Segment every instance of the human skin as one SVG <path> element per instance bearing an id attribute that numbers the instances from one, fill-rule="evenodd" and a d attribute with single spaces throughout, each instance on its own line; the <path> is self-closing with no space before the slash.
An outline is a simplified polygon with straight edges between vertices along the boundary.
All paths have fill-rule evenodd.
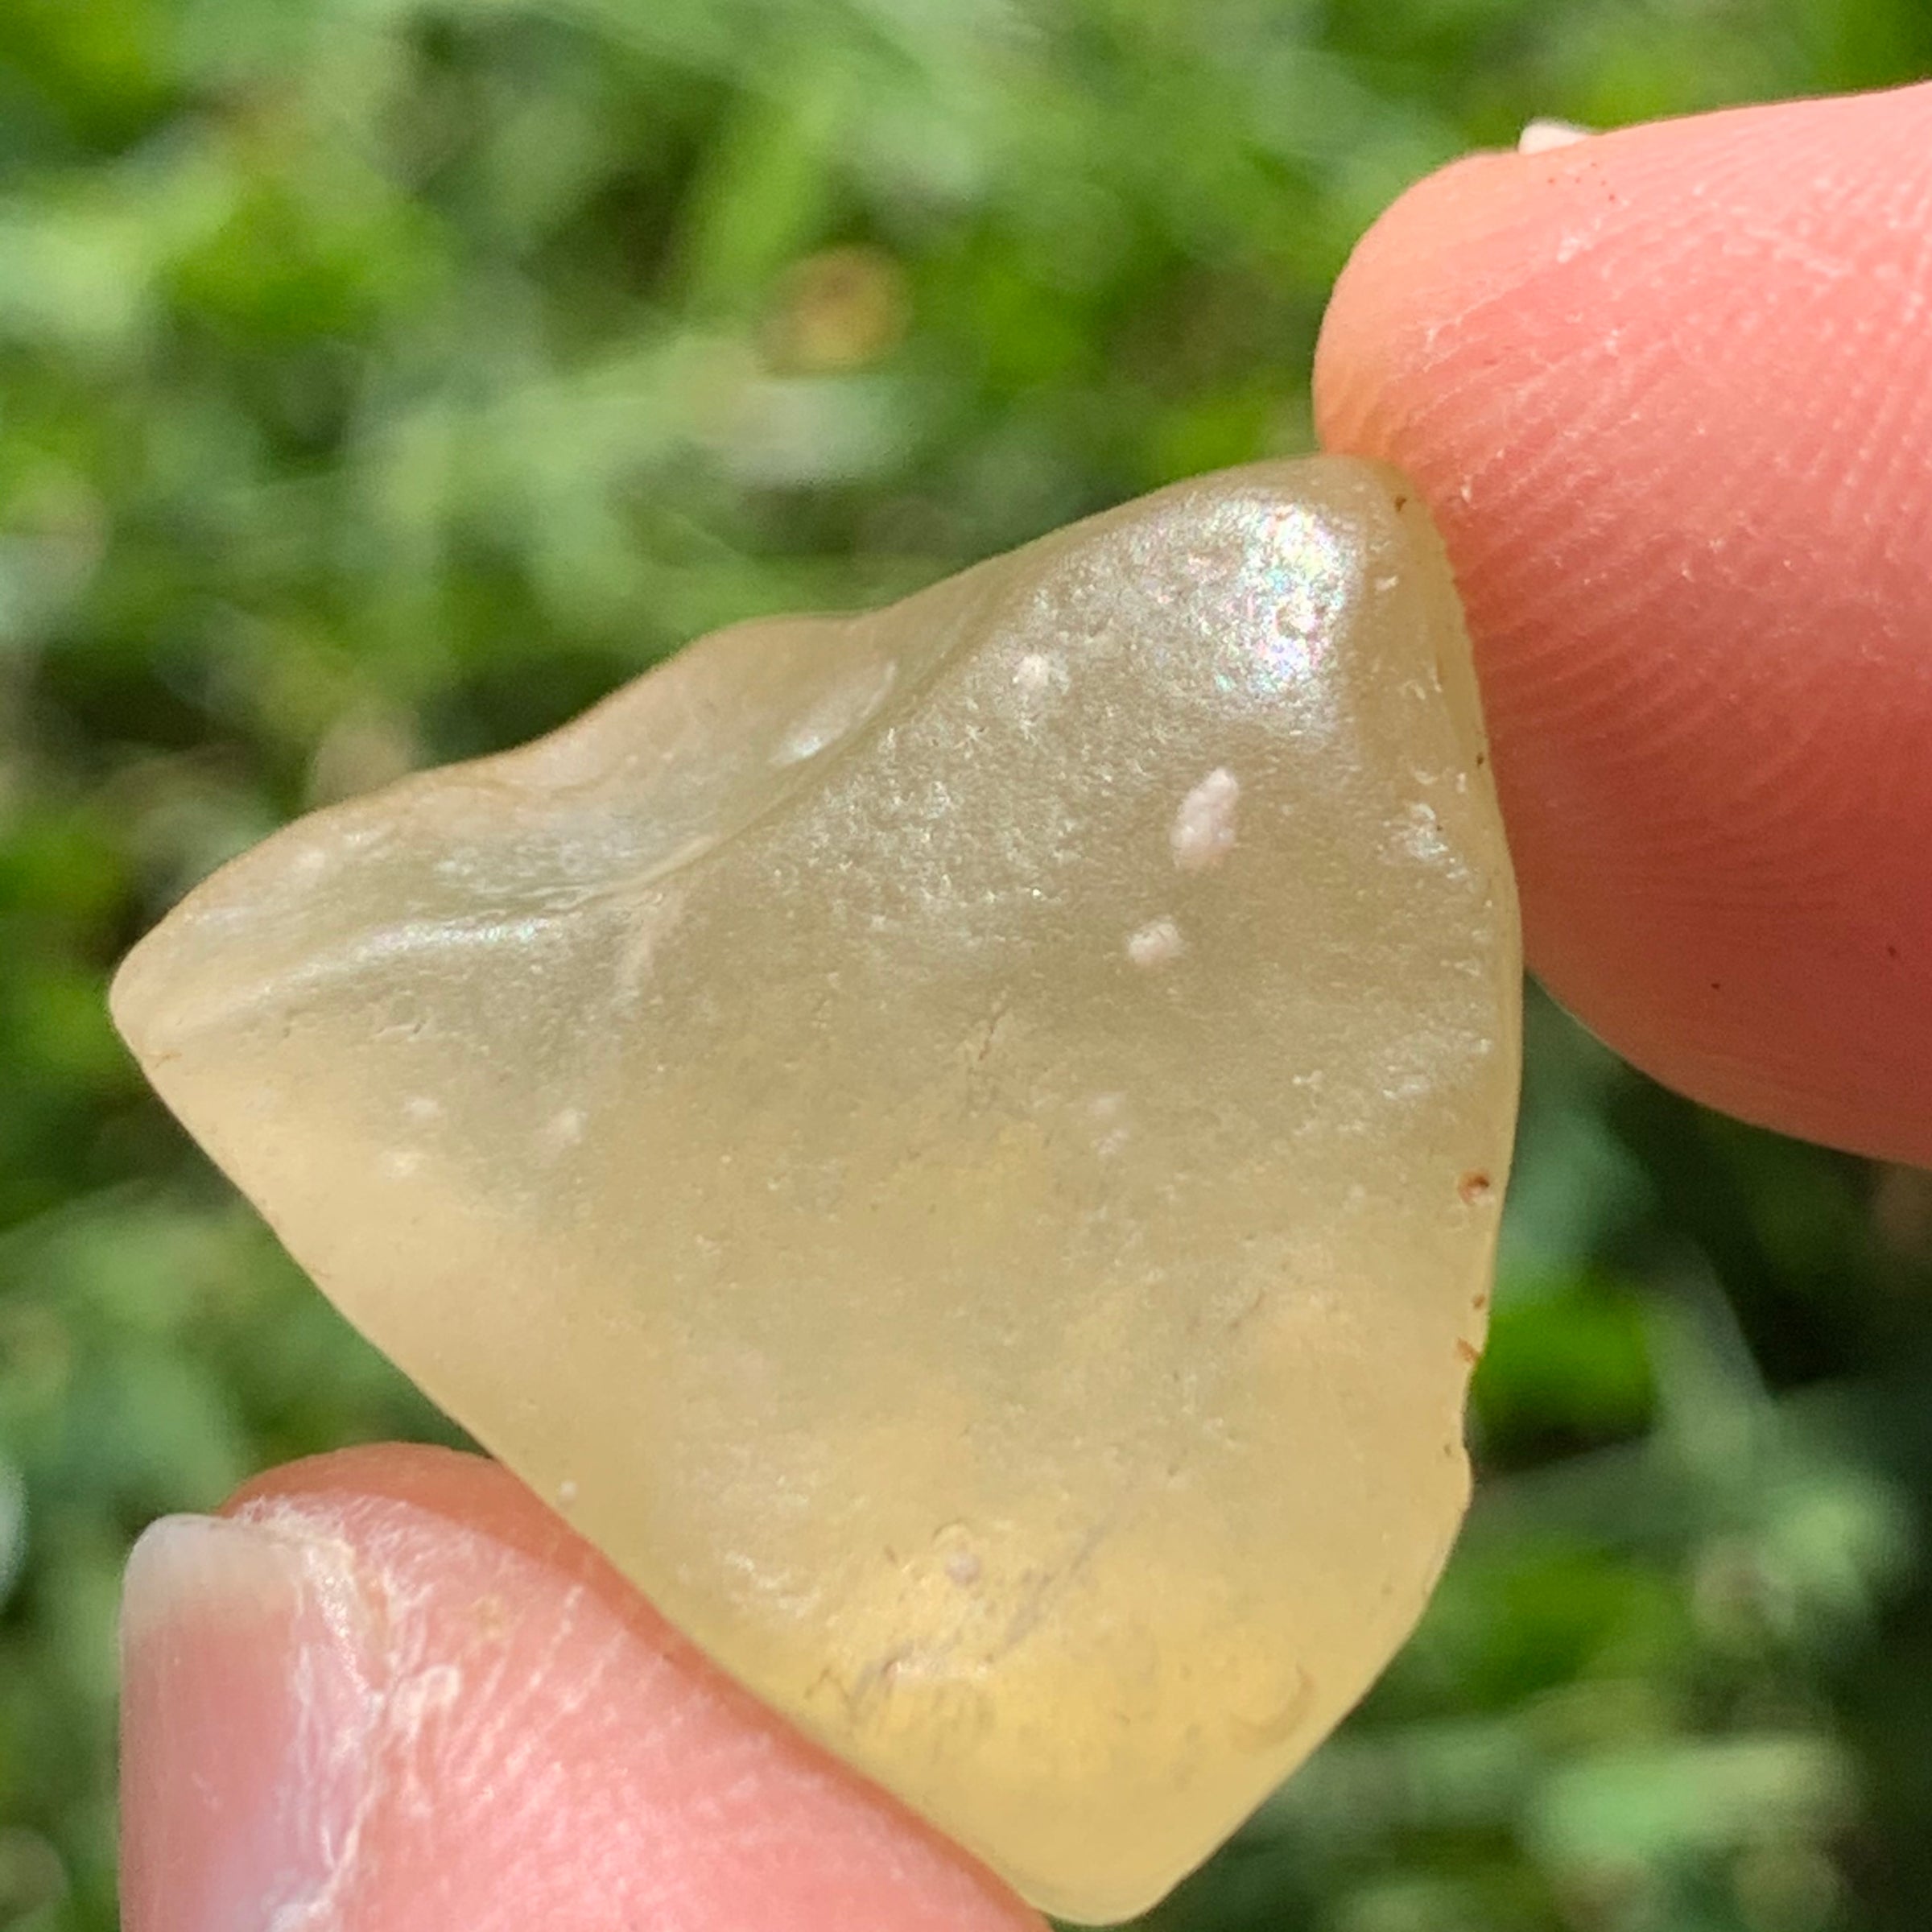
<path id="1" fill-rule="evenodd" d="M 1393 460 L 1415 477 L 1442 524 L 1469 612 L 1534 965 L 1579 1016 L 1658 1078 L 1765 1125 L 1901 1160 L 1932 1160 L 1932 86 L 1662 123 L 1534 155 L 1474 157 L 1411 190 L 1370 233 L 1339 284 L 1317 357 L 1316 416 L 1328 448 Z M 215 1519 L 174 1518 L 150 1531 L 131 1561 L 124 1623 L 125 1932 L 998 1932 L 1042 1923 L 994 1880 L 723 1681 L 587 1547 L 503 1472 L 477 1459 L 395 1446 L 320 1458 L 260 1479 Z"/>
<path id="2" fill-rule="evenodd" d="M 1538 154 L 1467 159 L 1412 190 L 1370 232 L 1339 282 L 1315 365 L 1316 421 L 1329 448 L 1389 458 L 1417 480 L 1443 532 L 1471 621 L 1501 801 L 1521 890 L 1528 963 L 1555 996 L 1640 1067 L 1697 1099 L 1767 1126 L 1892 1159 L 1932 1165 L 1932 93 L 1926 87 L 1739 111 L 1634 129 Z"/>

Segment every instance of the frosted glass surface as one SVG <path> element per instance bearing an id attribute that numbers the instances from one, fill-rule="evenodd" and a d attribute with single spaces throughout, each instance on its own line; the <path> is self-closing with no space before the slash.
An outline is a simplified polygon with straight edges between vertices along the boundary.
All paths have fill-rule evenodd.
<path id="1" fill-rule="evenodd" d="M 704 640 L 551 737 L 303 819 L 204 884 L 130 958 L 114 991 L 118 1019 L 163 1095 L 347 1315 L 745 1684 L 1060 1914 L 1104 1922 L 1143 1908 L 1209 1852 L 1352 1704 L 1413 1625 L 1466 1504 L 1460 1412 L 1484 1316 L 1518 1072 L 1517 912 L 1456 600 L 1426 514 L 1393 472 L 1321 458 L 1204 477 L 1059 533 L 871 617 L 758 622 Z"/>

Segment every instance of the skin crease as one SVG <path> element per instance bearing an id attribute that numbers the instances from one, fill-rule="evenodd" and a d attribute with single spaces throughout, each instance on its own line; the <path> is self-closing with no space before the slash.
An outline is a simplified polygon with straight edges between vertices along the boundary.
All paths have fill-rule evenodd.
<path id="1" fill-rule="evenodd" d="M 1466 160 L 1414 188 L 1372 231 L 1341 280 L 1317 358 L 1317 417 L 1328 447 L 1393 459 L 1415 477 L 1443 526 L 1470 611 L 1534 964 L 1560 998 L 1643 1067 L 1700 1098 L 1784 1129 L 1906 1160 L 1932 1154 L 1932 87 L 1752 110 L 1624 132 L 1538 155 Z M 1039 1932 L 1041 1921 L 890 1802 L 820 1757 L 721 1678 L 512 1478 L 474 1459 L 389 1447 L 296 1464 L 245 1490 L 223 1522 L 181 1518 L 136 1552 L 124 1623 L 125 1932 L 487 1932 L 543 1925 L 551 1932 Z M 264 1805 L 292 1750 L 301 1757 L 294 1812 Z"/>
<path id="2" fill-rule="evenodd" d="M 1789 1133 L 1904 1162 L 1932 1163 L 1932 85 L 1884 94 L 1756 108 L 1633 129 L 1532 155 L 1480 155 L 1413 189 L 1369 232 L 1339 282 L 1315 361 L 1316 422 L 1328 449 L 1389 459 L 1415 478 L 1440 522 L 1469 615 L 1534 970 L 1583 1022 L 1643 1069 L 1703 1102 Z"/>

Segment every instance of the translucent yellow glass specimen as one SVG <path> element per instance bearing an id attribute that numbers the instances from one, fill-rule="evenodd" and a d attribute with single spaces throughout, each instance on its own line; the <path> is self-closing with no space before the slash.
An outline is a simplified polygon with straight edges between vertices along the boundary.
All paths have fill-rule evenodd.
<path id="1" fill-rule="evenodd" d="M 1059 1914 L 1105 1922 L 1142 1909 L 1208 1854 L 1356 1701 L 1416 1620 L 1465 1507 L 1462 1400 L 1480 1340 L 1517 1082 L 1519 961 L 1515 903 L 1457 601 L 1426 514 L 1392 472 L 1327 458 L 1204 477 L 1053 535 L 872 617 L 759 622 L 713 636 L 526 749 L 422 777 L 299 822 L 207 882 L 133 955 L 114 989 L 118 1019 L 163 1095 L 347 1315 L 749 1687 Z"/>

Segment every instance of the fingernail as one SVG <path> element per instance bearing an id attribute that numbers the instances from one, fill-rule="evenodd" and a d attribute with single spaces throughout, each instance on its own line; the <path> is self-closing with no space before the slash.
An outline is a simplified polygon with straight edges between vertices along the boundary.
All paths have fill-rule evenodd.
<path id="1" fill-rule="evenodd" d="M 322 1538 L 257 1523 L 186 1516 L 162 1519 L 142 1536 L 129 1562 L 122 1604 L 122 1846 L 123 1932 L 264 1932 L 267 1927 L 319 1925 L 354 1860 L 380 1699 L 377 1607 L 347 1548 Z"/>
<path id="2" fill-rule="evenodd" d="M 1566 147 L 1590 138 L 1593 130 L 1577 124 L 1554 118 L 1538 118 L 1531 120 L 1524 128 L 1518 139 L 1518 152 L 1526 155 L 1538 154 Z"/>

